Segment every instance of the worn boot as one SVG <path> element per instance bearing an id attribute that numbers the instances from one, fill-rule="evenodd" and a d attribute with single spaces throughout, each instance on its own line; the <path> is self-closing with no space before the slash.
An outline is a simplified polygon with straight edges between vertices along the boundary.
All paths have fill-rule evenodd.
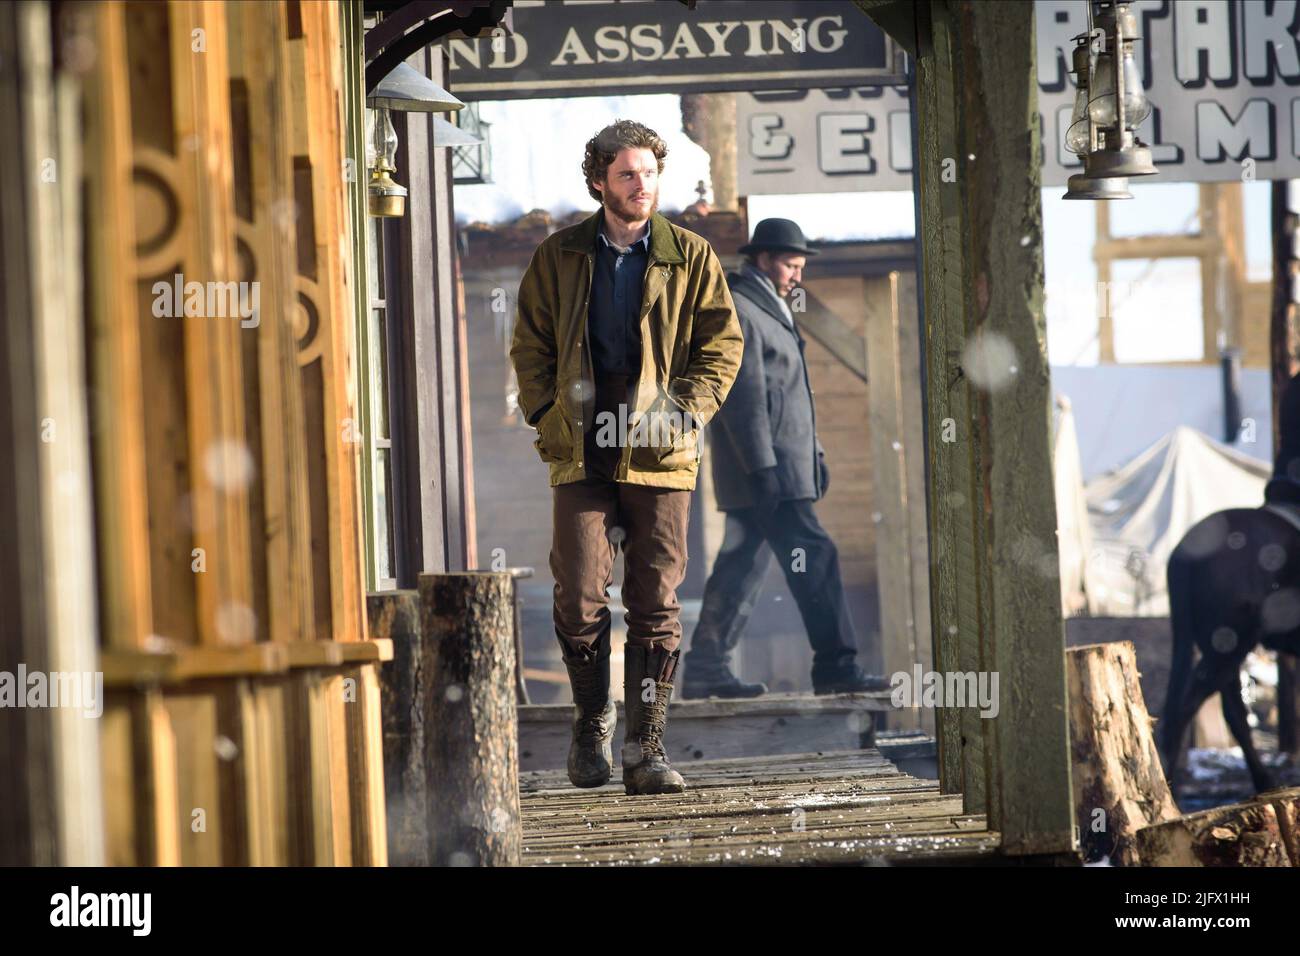
<path id="1" fill-rule="evenodd" d="M 827 668 L 818 666 L 815 661 L 812 674 L 815 695 L 842 693 L 876 692 L 889 689 L 892 681 L 886 676 L 866 673 L 856 661 L 850 659 Z"/>
<path id="2" fill-rule="evenodd" d="M 571 726 L 572 738 L 567 761 L 568 777 L 576 787 L 585 788 L 604 786 L 612 775 L 612 744 L 616 722 L 616 708 L 610 693 L 609 634 L 606 630 L 595 643 L 572 650 L 563 639 L 559 639 L 574 701 L 574 713 Z"/>
<path id="3" fill-rule="evenodd" d="M 767 686 L 762 683 L 748 683 L 740 680 L 732 670 L 729 651 L 724 650 L 719 641 L 704 635 L 697 629 L 692 639 L 691 649 L 683 660 L 685 669 L 682 681 L 681 696 L 690 699 L 701 699 L 710 697 L 729 698 L 752 698 L 767 693 Z"/>
<path id="4" fill-rule="evenodd" d="M 662 742 L 679 651 L 665 652 L 659 645 L 649 648 L 629 644 L 625 648 L 625 702 L 627 721 L 622 755 L 624 784 L 627 795 L 677 793 L 685 790 L 684 779 L 669 764 Z"/>

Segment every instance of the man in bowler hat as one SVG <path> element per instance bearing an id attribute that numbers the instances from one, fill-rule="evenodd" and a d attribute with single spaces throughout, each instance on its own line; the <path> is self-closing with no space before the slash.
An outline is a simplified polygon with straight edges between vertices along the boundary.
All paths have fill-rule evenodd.
<path id="1" fill-rule="evenodd" d="M 776 555 L 795 598 L 814 653 L 812 681 L 816 694 L 887 689 L 888 679 L 864 673 L 856 660 L 856 636 L 844 594 L 836 546 L 818 520 L 812 504 L 826 493 L 830 480 L 823 449 L 816 435 L 813 397 L 804 356 L 805 343 L 786 300 L 800 281 L 807 257 L 815 255 L 795 221 L 773 218 L 759 222 L 750 243 L 739 250 L 748 259 L 739 272 L 726 275 L 744 336 L 743 363 L 730 393 L 710 427 L 709 455 L 718 507 L 727 514 L 725 538 L 705 588 L 700 617 L 684 664 L 683 697 L 754 697 L 767 692 L 764 684 L 742 682 L 731 669 L 731 655 L 757 602 L 772 553 Z"/>

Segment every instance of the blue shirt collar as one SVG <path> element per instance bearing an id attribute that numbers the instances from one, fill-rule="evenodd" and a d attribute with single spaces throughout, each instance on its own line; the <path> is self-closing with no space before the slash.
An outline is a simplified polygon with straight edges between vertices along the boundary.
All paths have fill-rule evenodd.
<path id="1" fill-rule="evenodd" d="M 648 222 L 647 227 L 643 236 L 632 244 L 628 249 L 633 250 L 637 246 L 641 246 L 643 251 L 648 254 L 650 235 L 651 230 Z M 605 235 L 604 217 L 602 212 L 601 222 L 597 233 L 598 239 L 611 249 L 618 253 L 618 249 Z"/>

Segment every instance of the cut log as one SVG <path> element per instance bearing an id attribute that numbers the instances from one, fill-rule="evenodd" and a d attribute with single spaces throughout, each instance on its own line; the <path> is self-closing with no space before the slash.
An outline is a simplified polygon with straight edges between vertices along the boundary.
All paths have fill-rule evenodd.
<path id="1" fill-rule="evenodd" d="M 431 866 L 431 841 L 427 831 L 430 817 L 426 765 L 425 724 L 422 715 L 421 633 L 419 595 L 415 590 L 393 590 L 366 595 L 370 637 L 392 640 L 394 657 L 380 668 L 384 779 L 389 863 L 393 866 Z"/>
<path id="2" fill-rule="evenodd" d="M 1272 807 L 1276 816 L 1279 830 L 1291 866 L 1300 867 L 1300 786 L 1266 791 L 1257 795 L 1254 802 L 1265 803 Z"/>
<path id="3" fill-rule="evenodd" d="M 1066 650 L 1073 789 L 1078 827 L 1085 859 L 1093 862 L 1107 856 L 1114 865 L 1135 865 L 1140 863 L 1133 835 L 1149 825 L 1178 818 L 1178 810 L 1167 785 L 1139 683 L 1134 645 L 1130 640 L 1082 646 Z"/>
<path id="4" fill-rule="evenodd" d="M 423 719 L 428 775 L 430 854 L 432 865 L 517 865 L 521 853 L 516 715 L 513 585 L 509 572 L 466 572 L 446 574 L 422 574 L 419 579 L 421 633 L 416 696 Z"/>
<path id="5" fill-rule="evenodd" d="M 1143 866 L 1288 866 L 1289 862 L 1276 813 L 1272 805 L 1265 802 L 1251 802 L 1206 810 L 1139 830 L 1135 842 Z"/>

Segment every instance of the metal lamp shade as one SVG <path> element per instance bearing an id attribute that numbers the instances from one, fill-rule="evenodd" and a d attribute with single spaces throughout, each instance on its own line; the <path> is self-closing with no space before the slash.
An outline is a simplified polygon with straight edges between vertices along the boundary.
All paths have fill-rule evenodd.
<path id="1" fill-rule="evenodd" d="M 1133 199 L 1132 193 L 1128 191 L 1128 180 L 1122 177 L 1102 178 L 1090 178 L 1085 174 L 1074 174 L 1069 177 L 1067 193 L 1061 198 L 1069 200 L 1098 200 Z"/>
<path id="2" fill-rule="evenodd" d="M 433 144 L 435 148 L 481 145 L 485 140 L 439 117 L 433 116 Z"/>
<path id="3" fill-rule="evenodd" d="M 380 107 L 409 112 L 448 112 L 462 109 L 465 104 L 406 63 L 400 63 L 382 80 L 367 98 L 366 105 L 372 108 Z"/>

